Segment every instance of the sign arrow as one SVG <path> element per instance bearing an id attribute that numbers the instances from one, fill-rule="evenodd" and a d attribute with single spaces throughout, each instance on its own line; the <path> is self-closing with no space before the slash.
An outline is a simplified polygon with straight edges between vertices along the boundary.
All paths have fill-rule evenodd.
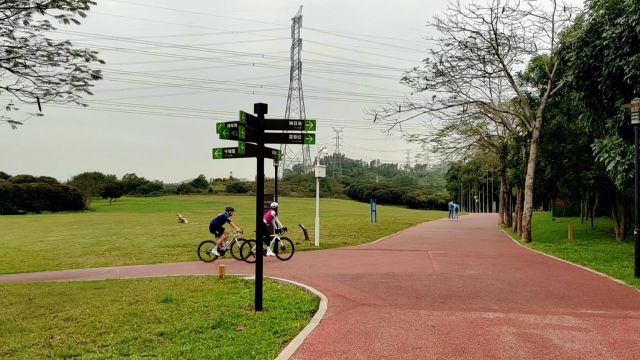
<path id="1" fill-rule="evenodd" d="M 222 159 L 222 149 L 220 148 L 213 148 L 213 159 Z"/>
<path id="2" fill-rule="evenodd" d="M 304 143 L 307 144 L 315 144 L 315 134 L 306 134 L 304 139 Z"/>
<path id="3" fill-rule="evenodd" d="M 316 120 L 305 120 L 305 130 L 308 131 L 316 131 Z"/>

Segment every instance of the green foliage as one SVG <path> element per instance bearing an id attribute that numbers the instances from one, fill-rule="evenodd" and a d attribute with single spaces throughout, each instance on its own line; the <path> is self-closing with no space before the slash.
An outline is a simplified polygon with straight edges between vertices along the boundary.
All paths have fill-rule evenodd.
<path id="1" fill-rule="evenodd" d="M 108 182 L 104 184 L 101 196 L 104 199 L 109 199 L 110 205 L 113 200 L 121 197 L 124 193 L 120 182 L 116 181 L 111 181 L 113 182 Z"/>
<path id="2" fill-rule="evenodd" d="M 8 179 L 11 183 L 15 184 L 32 183 L 36 182 L 36 177 L 29 175 L 16 175 Z"/>
<path id="3" fill-rule="evenodd" d="M 0 67 L 5 70 L 0 76 L 0 89 L 4 95 L 12 95 L 23 102 L 35 102 L 36 98 L 43 102 L 70 103 L 82 104 L 82 96 L 93 94 L 90 90 L 93 82 L 102 78 L 101 71 L 90 68 L 95 63 L 105 63 L 97 57 L 97 52 L 84 48 L 74 46 L 71 41 L 59 40 L 60 36 L 47 36 L 61 25 L 80 24 L 79 18 L 86 17 L 91 5 L 97 4 L 90 0 L 43 1 L 24 0 L 3 1 L 0 10 L 0 38 L 5 39 L 0 58 Z M 6 122 L 14 129 L 22 122 L 12 120 L 3 114 L 0 123 Z M 13 104 L 9 103 L 5 108 L 9 111 L 18 110 Z M 40 113 L 32 115 L 40 116 Z"/>
<path id="4" fill-rule="evenodd" d="M 239 181 L 235 181 L 226 185 L 226 192 L 230 193 L 241 194 L 249 193 L 250 189 L 245 183 Z"/>
<path id="5" fill-rule="evenodd" d="M 0 171 L 0 180 L 8 180 L 12 176 L 4 172 Z"/>
<path id="6" fill-rule="evenodd" d="M 93 172 L 86 172 L 73 176 L 67 183 L 67 185 L 72 186 L 78 189 L 82 195 L 83 201 L 87 209 L 91 202 L 92 198 L 100 196 L 105 183 L 116 181 L 117 179 L 115 175 L 106 175 L 100 172 L 95 171 Z"/>
<path id="7" fill-rule="evenodd" d="M 209 183 L 206 178 L 203 174 L 201 174 L 195 179 L 190 182 L 190 185 L 195 188 L 200 189 L 206 189 L 209 187 Z"/>
<path id="8" fill-rule="evenodd" d="M 123 176 L 121 181 L 120 181 L 124 194 L 133 195 L 151 196 L 155 196 L 162 195 L 164 190 L 164 184 L 158 180 L 154 181 L 150 181 L 143 177 L 139 177 L 134 173 L 128 173 Z"/>
<path id="9" fill-rule="evenodd" d="M 38 213 L 46 211 L 56 212 L 63 211 L 76 211 L 84 209 L 84 204 L 80 193 L 74 188 L 56 183 L 39 182 L 35 177 L 21 174 L 15 183 L 11 181 L 0 180 L 0 215 L 20 214 L 29 213 Z M 31 178 L 34 182 L 25 182 Z"/>
<path id="10" fill-rule="evenodd" d="M 620 192 L 625 193 L 629 196 L 632 195 L 630 190 L 633 188 L 634 158 L 635 158 L 633 146 L 624 141 L 622 138 L 616 135 L 612 135 L 595 141 L 593 145 L 593 150 L 595 155 L 595 159 L 605 167 L 607 174 L 614 183 Z"/>

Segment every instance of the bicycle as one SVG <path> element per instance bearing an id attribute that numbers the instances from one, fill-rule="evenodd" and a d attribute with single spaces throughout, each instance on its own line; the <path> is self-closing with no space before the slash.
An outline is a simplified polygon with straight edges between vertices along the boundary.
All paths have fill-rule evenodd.
<path id="1" fill-rule="evenodd" d="M 294 243 L 288 238 L 280 235 L 287 231 L 277 230 L 275 234 L 269 236 L 272 238 L 268 246 L 263 245 L 263 256 L 266 256 L 268 248 L 272 250 L 277 258 L 283 261 L 289 260 L 293 255 L 295 251 Z M 249 263 L 256 263 L 257 245 L 255 240 L 251 239 L 245 241 L 240 248 L 241 259 Z"/>
<path id="2" fill-rule="evenodd" d="M 229 241 L 227 241 L 218 248 L 219 256 L 214 255 L 212 252 L 213 249 L 216 245 L 215 239 L 202 241 L 198 247 L 198 257 L 204 262 L 212 262 L 219 257 L 225 257 L 224 256 L 228 250 L 231 253 L 232 257 L 238 260 L 243 260 L 241 256 L 240 250 L 243 243 L 248 240 L 239 237 L 242 232 L 234 231 L 232 235 L 232 239 Z"/>

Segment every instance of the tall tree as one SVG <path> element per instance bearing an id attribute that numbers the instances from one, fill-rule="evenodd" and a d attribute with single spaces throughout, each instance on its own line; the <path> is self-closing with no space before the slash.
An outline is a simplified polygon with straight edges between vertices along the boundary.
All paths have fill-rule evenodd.
<path id="1" fill-rule="evenodd" d="M 418 102 L 408 100 L 373 115 L 376 120 L 390 121 L 396 126 L 417 117 L 430 116 L 436 119 L 451 119 L 473 107 L 484 110 L 485 114 L 505 114 L 516 119 L 529 135 L 528 157 L 524 189 L 522 239 L 526 242 L 531 241 L 531 221 L 533 206 L 533 186 L 541 131 L 547 102 L 566 82 L 558 74 L 561 57 L 556 55 L 561 33 L 569 24 L 576 10 L 558 0 L 550 0 L 543 2 L 508 0 L 490 0 L 487 4 L 475 2 L 463 4 L 459 1 L 451 1 L 443 15 L 434 17 L 429 25 L 440 33 L 440 37 L 434 39 L 436 45 L 421 67 L 413 69 L 402 80 L 416 92 L 425 93 L 426 98 Z M 532 88 L 518 76 L 534 57 L 541 64 L 547 79 L 542 89 Z M 538 95 L 536 101 L 531 98 L 533 93 Z M 502 117 L 497 117 L 495 121 L 502 121 Z"/>
<path id="2" fill-rule="evenodd" d="M 632 197 L 633 171 L 633 133 L 626 114 L 622 108 L 622 104 L 630 102 L 632 98 L 640 96 L 640 2 L 633 0 L 588 0 L 587 5 L 587 16 L 577 22 L 574 30 L 575 35 L 568 44 L 572 74 L 572 86 L 580 96 L 581 104 L 581 121 L 590 132 L 597 161 L 604 166 L 610 179 L 615 185 L 613 190 L 606 193 L 609 198 L 617 240 L 623 240 L 627 231 L 630 227 L 627 218 L 631 216 L 628 210 Z"/>
<path id="3" fill-rule="evenodd" d="M 82 95 L 91 95 L 92 82 L 102 78 L 101 72 L 91 67 L 92 63 L 105 63 L 97 57 L 97 51 L 75 47 L 71 42 L 52 39 L 48 34 L 58 30 L 54 24 L 80 24 L 79 18 L 84 18 L 92 5 L 97 4 L 90 0 L 0 0 L 0 94 L 7 93 L 20 102 L 33 103 L 73 103 L 87 106 L 82 101 Z M 25 120 L 16 120 L 7 115 L 0 115 L 0 123 L 7 123 L 14 129 Z M 19 110 L 12 100 L 5 107 L 6 112 Z"/>

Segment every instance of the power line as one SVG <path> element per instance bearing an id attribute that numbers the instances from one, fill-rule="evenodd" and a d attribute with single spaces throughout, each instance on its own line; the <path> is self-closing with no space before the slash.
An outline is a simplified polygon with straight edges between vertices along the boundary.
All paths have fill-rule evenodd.
<path id="1" fill-rule="evenodd" d="M 246 57 L 256 57 L 262 59 L 267 59 L 287 61 L 290 58 L 280 56 L 266 55 L 263 53 L 256 53 L 206 48 L 207 47 L 180 44 L 159 42 L 156 41 L 142 40 L 134 38 L 98 34 L 64 30 L 55 30 L 58 32 L 68 34 L 79 34 L 95 38 L 130 43 L 150 45 L 154 45 L 154 47 L 175 48 L 194 51 Z M 316 65 L 329 66 L 351 67 L 365 69 L 373 69 L 385 71 L 405 71 L 406 69 L 368 63 L 351 63 L 327 61 L 315 60 L 311 59 L 304 62 Z M 145 49 L 132 49 L 128 48 L 127 50 L 133 50 L 142 51 Z M 86 46 L 91 46 L 96 47 L 95 45 L 86 44 Z"/>
<path id="2" fill-rule="evenodd" d="M 192 11 L 181 9 L 171 8 L 167 7 L 159 6 L 155 4 L 144 4 L 135 2 L 128 0 L 124 1 L 120 0 L 110 0 L 112 1 L 121 3 L 131 5 L 146 7 L 151 7 L 155 9 L 160 9 L 189 14 L 228 19 L 245 22 L 258 23 L 280 26 L 284 26 L 283 24 L 268 22 L 260 20 L 254 19 L 240 18 L 228 16 L 224 16 L 216 14 L 199 11 Z"/>

